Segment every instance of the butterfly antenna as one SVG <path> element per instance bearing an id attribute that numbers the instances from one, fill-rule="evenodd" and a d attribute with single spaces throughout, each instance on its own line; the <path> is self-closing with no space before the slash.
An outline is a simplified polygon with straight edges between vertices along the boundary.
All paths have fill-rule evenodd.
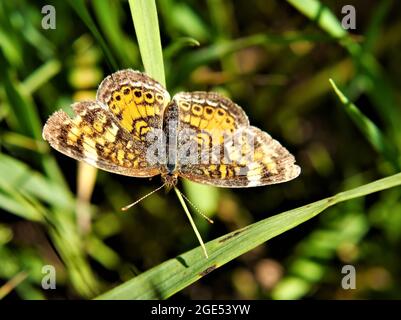
<path id="1" fill-rule="evenodd" d="M 186 201 L 193 207 L 195 211 L 210 223 L 213 224 L 214 222 L 214 221 L 201 212 L 199 208 L 189 200 L 189 198 L 184 195 L 181 191 L 177 189 L 177 190 Z"/>
<path id="2" fill-rule="evenodd" d="M 120 209 L 123 211 L 125 211 L 129 209 L 137 204 L 141 201 L 163 188 L 165 186 L 165 182 L 164 184 L 145 195 L 140 198 L 134 202 Z"/>

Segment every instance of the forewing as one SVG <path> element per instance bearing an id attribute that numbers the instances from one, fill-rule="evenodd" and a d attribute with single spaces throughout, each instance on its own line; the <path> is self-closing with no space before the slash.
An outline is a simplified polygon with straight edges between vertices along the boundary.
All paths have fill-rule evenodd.
<path id="1" fill-rule="evenodd" d="M 133 138 L 101 103 L 92 101 L 76 103 L 72 106 L 75 114 L 75 118 L 70 118 L 64 111 L 56 111 L 48 120 L 43 129 L 43 138 L 49 142 L 51 146 L 60 152 L 77 160 L 83 161 L 89 164 L 104 170 L 128 176 L 143 177 L 149 177 L 159 174 L 159 167 L 156 165 L 149 165 L 145 158 L 146 152 L 144 143 Z"/>

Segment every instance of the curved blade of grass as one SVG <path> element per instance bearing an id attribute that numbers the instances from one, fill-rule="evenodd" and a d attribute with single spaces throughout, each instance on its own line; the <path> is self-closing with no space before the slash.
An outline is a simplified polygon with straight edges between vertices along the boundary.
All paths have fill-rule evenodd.
<path id="1" fill-rule="evenodd" d="M 376 151 L 378 152 L 390 162 L 397 171 L 401 170 L 398 161 L 398 153 L 392 144 L 390 144 L 377 126 L 359 110 L 357 106 L 350 102 L 348 98 L 343 94 L 332 79 L 329 79 L 330 83 L 340 100 L 344 105 L 347 113 Z"/>
<path id="2" fill-rule="evenodd" d="M 168 15 L 171 16 L 170 20 L 173 21 L 175 28 L 187 36 L 196 38 L 202 41 L 206 41 L 210 38 L 211 32 L 210 28 L 207 23 L 205 23 L 199 14 L 189 5 L 183 2 L 176 1 L 173 6 L 171 6 L 169 12 L 168 10 Z"/>
<path id="3" fill-rule="evenodd" d="M 4 2 L 0 2 L 0 41 L 1 45 L 4 55 L 8 62 L 15 66 L 20 67 L 23 63 L 23 52 L 21 44 L 18 37 L 16 37 L 14 31 L 13 33 L 14 28 L 12 24 L 12 19 L 9 19 L 10 15 L 9 7 L 9 3 Z M 4 68 L 4 64 L 2 62 L 2 68 Z"/>
<path id="4" fill-rule="evenodd" d="M 49 60 L 45 63 L 32 72 L 24 81 L 21 85 L 23 91 L 28 95 L 32 94 L 34 92 L 41 86 L 47 82 L 58 73 L 59 73 L 61 69 L 61 65 L 60 61 L 56 59 L 51 59 L 53 60 Z"/>
<path id="5" fill-rule="evenodd" d="M 129 0 L 129 3 L 140 50 L 142 60 L 146 73 L 158 81 L 164 86 L 166 85 L 165 80 L 164 66 L 157 14 L 155 0 Z"/>
<path id="6" fill-rule="evenodd" d="M 198 247 L 155 267 L 111 290 L 98 297 L 97 299 L 165 299 L 193 283 L 217 268 L 272 238 L 314 217 L 329 207 L 341 202 L 397 186 L 401 185 L 401 173 L 393 175 L 335 195 L 315 202 L 268 218 L 210 241 L 206 245 L 210 258 L 205 260 L 202 256 L 202 249 Z"/>
<path id="7" fill-rule="evenodd" d="M 108 47 L 104 39 L 96 26 L 88 10 L 84 1 L 82 0 L 70 0 L 68 1 L 71 6 L 77 13 L 90 30 L 93 35 L 99 43 L 107 59 L 107 62 L 110 63 L 113 69 L 112 71 L 119 70 L 118 65 L 114 57 Z"/>
<path id="8" fill-rule="evenodd" d="M 137 65 L 139 61 L 139 51 L 137 45 L 124 33 L 121 22 L 122 15 L 119 13 L 123 11 L 121 7 L 123 3 L 112 0 L 96 0 L 91 2 L 99 25 L 109 45 L 113 50 L 113 51 L 118 57 L 123 65 L 131 68 Z"/>
<path id="9" fill-rule="evenodd" d="M 1 134 L 0 135 L 0 144 L 6 146 L 6 145 L 10 145 L 21 148 L 34 151 L 41 153 L 43 153 L 47 152 L 47 148 L 48 146 L 44 143 L 46 142 L 39 141 L 21 134 L 13 132 L 14 131 L 7 131 Z"/>
<path id="10" fill-rule="evenodd" d="M 39 115 L 34 100 L 29 94 L 13 76 L 12 78 L 13 71 L 12 73 L 13 68 L 7 64 L 0 47 L 0 65 L 5 66 L 5 72 L 0 72 L 0 81 L 3 85 L 6 99 L 10 107 L 7 114 L 8 122 L 13 130 L 24 134 L 37 140 L 42 141 L 42 127 Z M 53 158 L 49 156 L 43 156 L 41 159 L 42 165 L 45 171 L 50 178 L 67 189 L 67 186 L 61 172 Z"/>
<path id="11" fill-rule="evenodd" d="M 173 59 L 175 55 L 176 55 L 183 49 L 187 47 L 191 47 L 200 46 L 200 42 L 195 39 L 188 37 L 181 37 L 183 38 L 179 38 L 167 47 L 164 51 L 164 55 L 167 61 Z"/>
<path id="12" fill-rule="evenodd" d="M 19 82 L 12 76 L 11 67 L 7 63 L 0 49 L 0 63 L 4 66 L 6 66 L 5 70 L 0 74 L 0 80 L 4 88 L 5 95 L 11 107 L 9 116 L 13 116 L 14 121 L 11 122 L 15 125 L 14 130 L 39 140 L 41 139 L 41 122 L 37 110 L 29 96 L 24 95 L 21 89 Z"/>
<path id="13" fill-rule="evenodd" d="M 375 48 L 378 43 L 378 39 L 383 36 L 382 31 L 382 25 L 386 19 L 388 14 L 390 13 L 393 2 L 393 0 L 385 0 L 378 3 L 376 8 L 365 33 L 365 37 L 363 43 L 361 44 L 366 52 L 374 52 Z"/>
<path id="14" fill-rule="evenodd" d="M 27 193 L 15 188 L 15 187 L 7 184 L 2 180 L 0 178 L 0 208 L 6 211 L 14 214 L 25 219 L 33 221 L 43 221 L 45 216 L 44 212 L 45 212 L 44 208 L 38 203 L 34 197 L 28 195 Z"/>
<path id="15" fill-rule="evenodd" d="M 316 0 L 287 0 L 288 4 L 289 3 L 306 16 L 317 23 L 320 27 L 332 36 L 336 38 L 341 38 L 348 35 L 335 15 L 324 5 L 320 1 Z"/>
<path id="16" fill-rule="evenodd" d="M 72 196 L 68 191 L 58 184 L 42 175 L 38 172 L 33 170 L 24 163 L 4 154 L 0 154 L 0 181 L 4 184 L 26 193 L 35 198 L 39 199 L 57 207 L 72 210 L 74 209 L 75 202 Z"/>

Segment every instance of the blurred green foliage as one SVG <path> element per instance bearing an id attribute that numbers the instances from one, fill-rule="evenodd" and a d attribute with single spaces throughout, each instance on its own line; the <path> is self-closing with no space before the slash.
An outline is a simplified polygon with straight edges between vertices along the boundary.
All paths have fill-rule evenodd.
<path id="1" fill-rule="evenodd" d="M 294 154 L 304 171 L 295 181 L 270 187 L 233 190 L 204 187 L 185 181 L 181 187 L 195 205 L 216 221 L 212 226 L 195 215 L 196 224 L 207 241 L 270 216 L 395 173 L 399 170 L 401 141 L 400 86 L 401 34 L 400 3 L 396 1 L 309 1 L 215 0 L 202 1 L 158 0 L 157 4 L 167 88 L 172 94 L 181 90 L 214 90 L 222 92 L 242 106 L 254 124 L 276 137 Z M 97 86 L 104 76 L 121 68 L 143 69 L 128 1 L 109 0 L 31 1 L 0 1 L 0 298 L 13 299 L 91 298 L 197 245 L 197 241 L 174 193 L 153 195 L 124 214 L 119 209 L 160 185 L 160 179 L 132 179 L 94 170 L 52 151 L 41 137 L 42 124 L 53 111 L 62 108 L 70 113 L 69 105 L 74 101 L 94 97 Z M 342 203 L 316 218 L 252 250 L 179 292 L 174 298 L 245 298 L 250 299 L 281 298 L 399 298 L 401 294 L 399 249 L 401 242 L 401 189 L 395 188 L 378 194 Z M 348 32 L 341 28 L 341 7 L 351 2 L 356 7 L 358 29 Z M 357 290 L 344 290 L 341 286 L 341 267 L 350 263 L 357 268 Z M 42 265 L 55 265 L 57 272 L 57 290 L 41 289 Z M 42 7 L 48 3 L 56 8 L 56 29 L 41 29 Z M 333 79 L 338 88 L 339 100 L 328 79 Z"/>

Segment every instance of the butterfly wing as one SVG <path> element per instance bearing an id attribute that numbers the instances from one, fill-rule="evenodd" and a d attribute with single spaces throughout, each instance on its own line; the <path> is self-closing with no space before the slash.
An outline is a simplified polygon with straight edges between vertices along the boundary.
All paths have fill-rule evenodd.
<path id="1" fill-rule="evenodd" d="M 135 140 L 140 140 L 145 141 L 148 133 L 156 129 L 162 130 L 162 119 L 164 111 L 170 100 L 169 94 L 162 85 L 145 74 L 131 69 L 126 69 L 114 73 L 105 78 L 100 85 L 97 92 L 97 100 L 107 106 L 121 127 L 131 134 Z"/>
<path id="2" fill-rule="evenodd" d="M 242 108 L 230 100 L 215 93 L 194 92 L 192 93 L 181 93 L 173 97 L 179 108 L 179 129 L 183 134 L 179 136 L 178 147 L 179 160 L 178 169 L 180 176 L 196 182 L 222 187 L 246 187 L 268 185 L 288 181 L 300 175 L 300 167 L 296 165 L 294 157 L 276 140 L 266 133 L 255 127 L 250 126 L 246 115 Z M 195 157 L 190 156 L 195 153 Z"/>
<path id="3" fill-rule="evenodd" d="M 248 127 L 241 131 L 241 135 L 248 137 L 240 142 L 236 142 L 236 138 L 225 141 L 224 145 L 215 146 L 210 153 L 218 155 L 208 163 L 189 163 L 180 165 L 179 171 L 181 176 L 195 182 L 221 187 L 228 187 L 232 188 L 260 186 L 285 182 L 294 179 L 299 175 L 301 170 L 299 166 L 295 164 L 295 158 L 279 142 L 266 133 L 255 127 Z"/>
<path id="4" fill-rule="evenodd" d="M 44 127 L 43 136 L 57 150 L 78 160 L 84 161 L 101 169 L 129 176 L 144 177 L 149 177 L 160 173 L 160 164 L 148 162 L 146 156 L 150 141 L 147 140 L 148 134 L 156 130 L 162 130 L 162 115 L 170 99 L 168 92 L 157 82 L 144 74 L 130 69 L 114 72 L 103 80 L 98 89 L 96 102 L 83 102 L 74 104 L 73 108 L 76 115 L 72 120 L 66 113 L 59 111 L 51 116 Z"/>
<path id="5" fill-rule="evenodd" d="M 75 114 L 75 118 L 70 118 L 64 111 L 56 111 L 48 120 L 43 129 L 43 138 L 49 142 L 51 146 L 60 152 L 77 160 L 83 161 L 98 168 L 115 173 L 129 176 L 142 177 L 150 177 L 159 174 L 159 166 L 155 165 L 149 165 L 145 157 L 146 152 L 144 143 L 133 138 L 121 125 L 107 109 L 107 107 L 98 102 L 90 101 L 76 103 L 72 106 Z"/>

